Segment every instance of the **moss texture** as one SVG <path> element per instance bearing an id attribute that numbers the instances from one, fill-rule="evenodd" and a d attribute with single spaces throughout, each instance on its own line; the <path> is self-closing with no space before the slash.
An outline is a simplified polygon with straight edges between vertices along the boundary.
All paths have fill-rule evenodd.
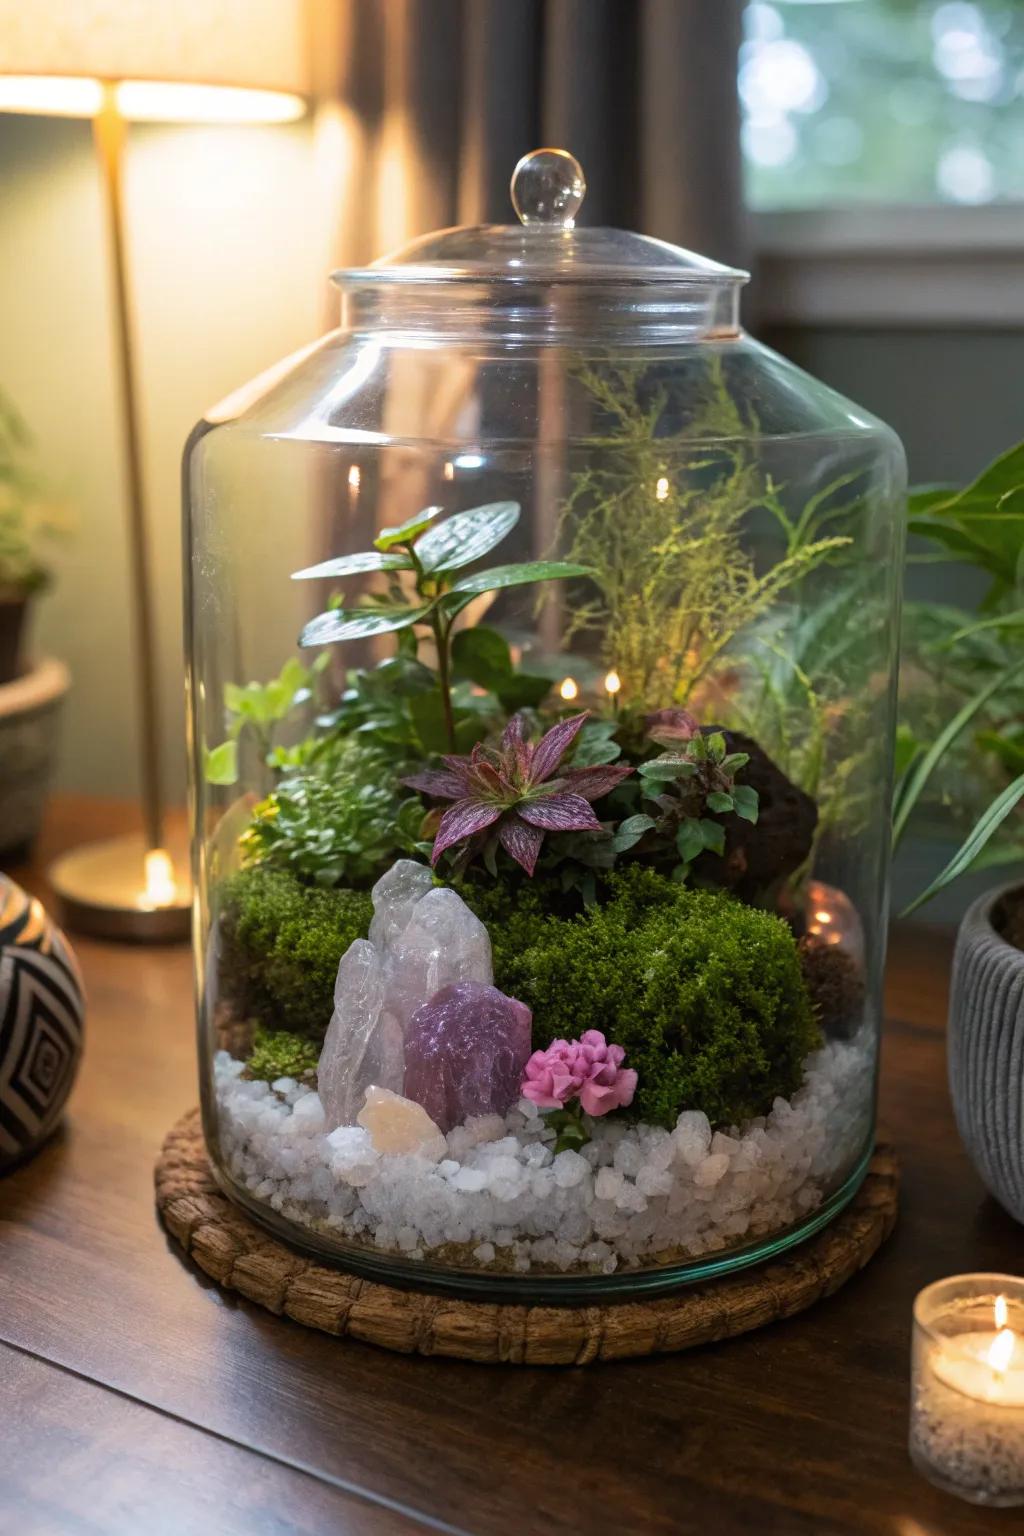
<path id="1" fill-rule="evenodd" d="M 316 1071 L 321 1045 L 304 1035 L 278 1030 L 273 1031 L 260 1028 L 255 1033 L 252 1050 L 246 1064 L 249 1077 L 272 1082 L 281 1077 L 301 1078 Z"/>
<path id="2" fill-rule="evenodd" d="M 608 878 L 605 903 L 572 919 L 550 914 L 544 887 L 469 889 L 464 894 L 488 926 L 493 943 L 496 986 L 533 1008 L 535 1049 L 594 1027 L 625 1048 L 627 1064 L 638 1070 L 639 1082 L 631 1113 L 638 1118 L 670 1127 L 682 1109 L 702 1109 L 716 1126 L 726 1126 L 769 1111 L 776 1096 L 790 1097 L 802 1081 L 804 1059 L 821 1038 L 802 975 L 795 940 L 783 921 L 720 893 L 688 889 L 637 865 Z"/>
<path id="3" fill-rule="evenodd" d="M 289 1030 L 321 1043 L 333 1014 L 333 991 L 340 957 L 354 939 L 366 936 L 373 908 L 369 892 L 310 887 L 286 872 L 255 865 L 236 874 L 223 886 L 220 922 L 221 944 L 220 976 L 223 993 L 239 1016 L 256 1018 L 265 1028 Z"/>

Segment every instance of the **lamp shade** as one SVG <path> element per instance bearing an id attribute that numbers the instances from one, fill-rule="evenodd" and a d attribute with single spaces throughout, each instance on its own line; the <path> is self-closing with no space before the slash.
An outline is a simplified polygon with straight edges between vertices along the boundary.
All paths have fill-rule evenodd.
<path id="1" fill-rule="evenodd" d="M 306 0 L 36 0 L 0 0 L 0 73 L 19 76 L 72 76 L 104 79 L 207 84 L 307 94 L 310 85 Z"/>

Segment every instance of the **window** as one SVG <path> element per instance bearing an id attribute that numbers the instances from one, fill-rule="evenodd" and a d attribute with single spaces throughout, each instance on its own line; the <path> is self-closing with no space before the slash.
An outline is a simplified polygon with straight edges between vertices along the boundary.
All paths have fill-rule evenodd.
<path id="1" fill-rule="evenodd" d="M 748 202 L 756 209 L 793 209 L 856 204 L 975 204 L 1024 199 L 1024 0 L 752 0 L 746 7 L 739 75 Z"/>

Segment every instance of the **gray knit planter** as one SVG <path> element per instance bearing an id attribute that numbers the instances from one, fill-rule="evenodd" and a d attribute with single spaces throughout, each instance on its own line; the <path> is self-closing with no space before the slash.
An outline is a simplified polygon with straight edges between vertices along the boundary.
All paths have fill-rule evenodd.
<path id="1" fill-rule="evenodd" d="M 990 1193 L 1015 1219 L 1024 1223 L 1024 953 L 1006 941 L 998 930 L 1000 903 L 1015 886 L 1005 886 L 974 901 L 960 925 L 954 957 L 948 1033 L 949 1080 L 958 1130 L 975 1167 Z"/>

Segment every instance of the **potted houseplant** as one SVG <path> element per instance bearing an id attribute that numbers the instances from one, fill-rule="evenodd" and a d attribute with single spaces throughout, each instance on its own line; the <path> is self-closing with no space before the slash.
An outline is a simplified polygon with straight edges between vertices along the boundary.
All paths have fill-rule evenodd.
<path id="1" fill-rule="evenodd" d="M 894 811 L 894 841 L 898 843 L 916 806 L 945 770 L 957 782 L 960 801 L 981 785 L 968 834 L 949 862 L 905 910 L 911 913 L 965 872 L 1024 859 L 1020 804 L 1024 798 L 1024 476 L 1023 443 L 1003 454 L 964 490 L 928 489 L 911 496 L 910 529 L 930 541 L 935 557 L 972 564 L 990 579 L 980 616 L 948 608 L 910 612 L 920 643 L 913 648 L 912 665 L 952 681 L 962 695 L 954 714 L 924 740 L 908 725 L 901 733 Z M 951 1091 L 960 1134 L 987 1189 L 1019 1220 L 1024 1220 L 1024 886 L 1013 881 L 984 894 L 970 906 L 959 928 L 953 967 L 948 1056 Z"/>
<path id="2" fill-rule="evenodd" d="M 41 818 L 55 745 L 59 708 L 69 683 L 66 667 L 51 658 L 28 663 L 25 640 L 32 601 L 50 584 L 51 572 L 38 553 L 40 544 L 57 531 L 59 518 L 32 460 L 32 442 L 24 423 L 11 402 L 0 392 L 0 855 L 11 859 L 28 850 Z"/>

